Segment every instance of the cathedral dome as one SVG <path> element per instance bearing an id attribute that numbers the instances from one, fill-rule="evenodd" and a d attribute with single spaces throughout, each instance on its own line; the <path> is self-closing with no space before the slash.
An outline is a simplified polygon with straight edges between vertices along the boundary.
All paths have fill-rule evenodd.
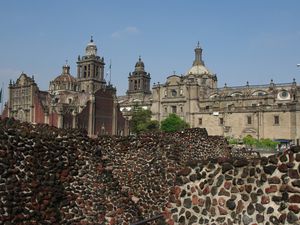
<path id="1" fill-rule="evenodd" d="M 76 80 L 72 75 L 68 74 L 64 74 L 60 75 L 54 79 L 54 82 L 65 82 L 69 83 L 76 82 Z"/>
<path id="2" fill-rule="evenodd" d="M 205 66 L 204 61 L 202 59 L 202 49 L 199 44 L 199 41 L 197 45 L 197 46 L 194 51 L 195 51 L 195 59 L 193 63 L 193 66 L 188 70 L 187 75 L 199 75 L 208 74 L 212 74 Z"/>
<path id="3" fill-rule="evenodd" d="M 139 61 L 135 64 L 135 71 L 144 71 L 144 66 L 145 68 L 144 63 L 141 59 L 141 57 L 139 57 Z"/>
<path id="4" fill-rule="evenodd" d="M 49 90 L 51 91 L 62 90 L 69 90 L 74 91 L 76 90 L 77 82 L 76 78 L 73 77 L 70 73 L 70 66 L 66 64 L 66 65 L 63 66 L 63 70 L 61 75 L 57 76 L 54 80 L 50 82 L 50 86 Z"/>
<path id="5" fill-rule="evenodd" d="M 136 64 L 135 67 L 144 67 L 144 62 L 142 61 L 140 56 L 139 55 L 139 60 Z"/>
<path id="6" fill-rule="evenodd" d="M 203 65 L 196 65 L 194 66 L 193 66 L 188 70 L 187 75 L 193 74 L 194 75 L 200 75 L 207 74 L 211 74 L 211 72 Z"/>
<path id="7" fill-rule="evenodd" d="M 55 78 L 54 81 L 55 82 L 76 82 L 76 79 L 71 75 L 70 74 L 70 66 L 66 64 L 66 65 L 63 66 L 62 74 Z"/>

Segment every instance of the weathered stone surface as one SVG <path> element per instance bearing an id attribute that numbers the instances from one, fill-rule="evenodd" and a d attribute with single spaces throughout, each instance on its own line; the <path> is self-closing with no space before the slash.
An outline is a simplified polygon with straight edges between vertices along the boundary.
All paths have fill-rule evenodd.
<path id="1" fill-rule="evenodd" d="M 265 173 L 271 175 L 272 175 L 277 168 L 277 166 L 275 165 L 268 165 L 263 167 Z"/>
<path id="2" fill-rule="evenodd" d="M 258 197 L 256 193 L 254 192 L 253 191 L 250 195 L 251 201 L 253 203 L 257 203 L 258 199 Z"/>
<path id="3" fill-rule="evenodd" d="M 300 177 L 298 171 L 294 169 L 289 169 L 288 172 L 289 177 L 293 179 L 299 179 Z"/>
<path id="4" fill-rule="evenodd" d="M 234 168 L 232 164 L 228 163 L 223 163 L 222 166 L 222 172 L 223 174 L 227 172 L 228 171 L 232 170 Z"/>
<path id="5" fill-rule="evenodd" d="M 271 185 L 265 189 L 265 192 L 268 194 L 272 193 L 276 193 L 278 191 L 278 187 L 275 185 Z"/>
<path id="6" fill-rule="evenodd" d="M 253 220 L 253 219 L 245 214 L 244 216 L 243 214 L 243 220 L 242 218 L 243 224 L 247 225 L 251 223 Z"/>
<path id="7" fill-rule="evenodd" d="M 178 172 L 179 177 L 180 176 L 186 176 L 190 174 L 191 172 L 191 168 L 187 167 L 186 167 L 182 169 Z"/>
<path id="8" fill-rule="evenodd" d="M 260 214 L 256 214 L 256 220 L 258 224 L 259 222 L 259 224 L 264 222 L 264 215 Z"/>
<path id="9" fill-rule="evenodd" d="M 286 215 L 286 213 L 282 213 L 279 217 L 278 219 L 281 224 L 286 224 L 287 213 Z"/>
<path id="10" fill-rule="evenodd" d="M 281 179 L 276 176 L 268 178 L 268 183 L 271 184 L 280 184 L 281 183 Z"/>
<path id="11" fill-rule="evenodd" d="M 253 204 L 251 203 L 250 203 L 247 208 L 247 212 L 249 215 L 253 215 L 254 211 L 255 213 L 255 208 Z"/>
<path id="12" fill-rule="evenodd" d="M 235 200 L 231 199 L 230 199 L 226 201 L 226 207 L 230 209 L 230 210 L 234 210 L 236 206 Z"/>
<path id="13" fill-rule="evenodd" d="M 292 185 L 296 187 L 300 188 L 300 179 L 298 180 L 296 180 L 292 181 Z"/>
<path id="14" fill-rule="evenodd" d="M 192 207 L 192 202 L 190 198 L 186 198 L 185 200 L 184 198 L 183 205 L 184 207 L 189 209 L 190 208 Z"/>
<path id="15" fill-rule="evenodd" d="M 294 224 L 295 222 L 299 222 L 299 218 L 298 217 L 294 212 L 290 211 L 289 213 L 288 211 L 287 218 L 287 222 L 291 224 Z"/>
<path id="16" fill-rule="evenodd" d="M 259 213 L 263 213 L 264 212 L 266 208 L 262 205 L 258 203 L 256 204 L 255 205 L 256 212 L 257 210 Z"/>
<path id="17" fill-rule="evenodd" d="M 237 167 L 242 167 L 247 166 L 249 162 L 248 161 L 247 159 L 243 158 L 241 159 L 235 160 L 233 163 L 234 166 Z"/>
<path id="18" fill-rule="evenodd" d="M 291 211 L 292 211 L 296 214 L 298 214 L 300 211 L 300 207 L 297 205 L 289 205 L 288 209 Z"/>
<path id="19" fill-rule="evenodd" d="M 244 207 L 245 207 L 243 201 L 241 200 L 239 200 L 238 203 L 236 210 L 236 213 L 239 214 L 243 211 Z"/>
<path id="20" fill-rule="evenodd" d="M 298 194 L 294 194 L 296 195 L 291 195 L 289 199 L 289 202 L 292 203 L 300 203 L 300 195 Z"/>
<path id="21" fill-rule="evenodd" d="M 222 215 L 227 215 L 228 213 L 226 209 L 220 206 L 218 206 L 218 210 L 221 216 Z"/>
<path id="22" fill-rule="evenodd" d="M 271 216 L 270 217 L 270 222 L 276 225 L 279 225 L 280 223 L 279 219 L 275 216 L 273 215 Z"/>
<path id="23" fill-rule="evenodd" d="M 241 199 L 246 202 L 249 200 L 249 195 L 244 193 L 241 194 Z"/>
<path id="24" fill-rule="evenodd" d="M 263 159 L 248 159 L 247 165 L 236 164 L 239 158 L 217 160 L 216 158 L 208 159 L 206 154 L 214 148 L 221 139 L 209 139 L 191 131 L 171 135 L 165 134 L 150 134 L 133 137 L 99 137 L 95 139 L 90 139 L 80 133 L 71 134 L 62 130 L 54 130 L 55 136 L 34 138 L 37 134 L 32 135 L 31 139 L 25 142 L 22 138 L 24 134 L 17 136 L 18 129 L 10 130 L 12 138 L 0 140 L 0 221 L 13 224 L 18 222 L 11 219 L 13 215 L 18 215 L 19 219 L 29 215 L 27 221 L 31 221 L 33 217 L 31 211 L 38 212 L 38 219 L 37 224 L 64 224 L 66 220 L 78 224 L 124 224 L 144 218 L 149 218 L 163 211 L 167 224 L 198 224 L 200 220 L 204 224 L 236 224 L 240 223 L 257 224 L 293 224 L 296 216 L 299 220 L 299 210 L 300 197 L 298 180 L 300 166 L 296 159 L 298 154 L 290 151 L 279 156 L 273 156 Z M 15 202 L 22 202 L 23 198 L 29 198 L 25 207 L 29 209 L 25 214 Z M 8 148 L 2 148 L 3 140 L 10 140 Z M 37 190 L 35 199 L 28 191 Z M 29 172 L 23 170 L 27 164 L 31 166 Z M 206 144 L 202 146 L 198 143 L 208 143 L 212 146 L 208 148 Z M 26 177 L 30 180 L 27 184 L 23 182 Z M 14 149 L 14 154 L 8 154 Z M 6 157 L 4 162 L 1 157 Z M 187 141 L 189 145 L 184 146 Z"/>
<path id="25" fill-rule="evenodd" d="M 284 164 L 280 164 L 278 167 L 278 170 L 283 173 L 286 173 L 288 170 L 287 164 L 283 163 Z"/>
<path id="26" fill-rule="evenodd" d="M 219 187 L 223 184 L 224 180 L 224 175 L 219 175 L 216 182 L 216 186 Z"/>
<path id="27" fill-rule="evenodd" d="M 288 160 L 288 159 L 286 155 L 287 154 L 282 154 L 279 158 L 281 162 L 287 162 Z"/>
<path id="28" fill-rule="evenodd" d="M 250 194 L 252 191 L 252 185 L 245 185 L 245 188 L 246 192 Z"/>
<path id="29" fill-rule="evenodd" d="M 223 188 L 221 188 L 218 195 L 221 196 L 225 196 L 229 197 L 230 196 L 230 192 L 227 191 Z"/>
<path id="30" fill-rule="evenodd" d="M 213 196 L 215 196 L 216 195 L 218 191 L 218 187 L 217 186 L 213 186 L 211 190 L 212 197 Z"/>
<path id="31" fill-rule="evenodd" d="M 272 207 L 268 207 L 267 212 L 267 214 L 272 214 L 274 212 L 274 208 Z"/>
<path id="32" fill-rule="evenodd" d="M 268 158 L 266 157 L 261 157 L 260 162 L 261 165 L 264 166 L 268 164 Z"/>
<path id="33" fill-rule="evenodd" d="M 268 157 L 269 163 L 277 165 L 278 161 L 278 159 L 276 155 L 272 155 Z"/>

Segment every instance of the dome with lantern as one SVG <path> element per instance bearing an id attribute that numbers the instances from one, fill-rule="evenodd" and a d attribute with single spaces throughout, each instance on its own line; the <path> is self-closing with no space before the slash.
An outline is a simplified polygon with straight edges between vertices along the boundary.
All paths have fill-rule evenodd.
<path id="1" fill-rule="evenodd" d="M 191 75 L 202 75 L 206 74 L 208 75 L 212 75 L 212 73 L 206 68 L 203 60 L 202 59 L 202 49 L 199 44 L 199 41 L 195 50 L 195 59 L 191 68 L 188 70 L 186 75 L 188 76 Z"/>
<path id="2" fill-rule="evenodd" d="M 144 63 L 141 59 L 141 56 L 139 56 L 139 59 L 137 63 L 136 61 L 135 67 L 135 71 L 140 71 L 138 72 L 143 71 L 144 71 L 144 66 L 145 68 Z"/>
<path id="3" fill-rule="evenodd" d="M 64 90 L 72 91 L 76 91 L 77 89 L 77 81 L 70 73 L 70 66 L 66 63 L 62 68 L 62 74 L 58 76 L 52 81 L 50 83 L 50 91 L 66 91 Z"/>

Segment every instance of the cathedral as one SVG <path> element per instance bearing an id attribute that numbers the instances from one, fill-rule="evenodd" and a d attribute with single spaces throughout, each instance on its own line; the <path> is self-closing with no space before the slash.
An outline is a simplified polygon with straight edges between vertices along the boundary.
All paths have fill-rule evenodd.
<path id="1" fill-rule="evenodd" d="M 33 76 L 22 73 L 16 82 L 10 81 L 9 88 L 9 97 L 8 102 L 2 114 L 3 117 L 12 117 L 24 122 L 37 123 L 43 123 L 60 128 L 76 128 L 85 129 L 91 137 L 98 135 L 122 135 L 126 134 L 126 122 L 119 109 L 115 88 L 111 84 L 107 84 L 104 78 L 104 58 L 97 55 L 97 47 L 92 38 L 87 45 L 85 53 L 82 57 L 78 56 L 77 67 L 77 79 L 70 74 L 70 66 L 66 63 L 62 68 L 62 73 L 50 82 L 49 91 L 40 91 L 36 83 Z"/>
<path id="2" fill-rule="evenodd" d="M 146 70 L 141 57 L 139 57 L 132 72 L 128 76 L 128 89 L 125 96 L 116 96 L 116 89 L 104 80 L 104 69 L 105 65 L 104 58 L 97 55 L 97 47 L 92 38 L 86 47 L 84 56 L 78 56 L 77 65 L 77 78 L 73 77 L 70 73 L 70 66 L 66 63 L 62 68 L 61 74 L 51 81 L 48 91 L 40 91 L 33 77 L 22 73 L 16 82 L 11 81 L 9 85 L 9 98 L 1 117 L 13 117 L 22 121 L 34 123 L 43 123 L 62 128 L 85 128 L 90 136 L 105 134 L 114 135 L 126 135 L 130 133 L 128 125 L 133 111 L 137 107 L 151 110 L 153 120 L 162 121 L 171 113 L 175 113 L 193 127 L 207 128 L 209 135 L 220 135 L 233 138 L 242 138 L 249 135 L 258 139 L 268 138 L 295 144 L 299 144 L 300 134 L 300 87 L 295 80 L 289 83 L 275 83 L 272 79 L 269 84 L 251 85 L 247 82 L 244 86 L 231 86 L 218 87 L 217 76 L 206 67 L 202 55 L 203 50 L 198 43 L 194 51 L 195 56 L 191 66 L 186 73 L 181 75 L 173 74 L 167 77 L 164 83 L 155 83 L 150 87 L 151 75 Z"/>
<path id="3" fill-rule="evenodd" d="M 231 86 L 218 87 L 217 82 L 217 76 L 206 67 L 202 57 L 202 49 L 198 44 L 195 49 L 195 57 L 191 68 L 183 75 L 179 75 L 173 74 L 167 77 L 165 82 L 154 84 L 151 93 L 148 85 L 150 81 L 150 74 L 145 72 L 144 64 L 141 59 L 136 63 L 134 72 L 130 73 L 128 79 L 128 90 L 126 96 L 119 97 L 120 108 L 124 116 L 129 119 L 132 111 L 134 107 L 138 106 L 152 111 L 152 119 L 160 122 L 166 118 L 171 113 L 175 113 L 188 123 L 192 127 L 199 127 L 206 128 L 210 135 L 220 135 L 235 138 L 242 138 L 248 135 L 258 139 L 267 138 L 278 141 L 299 144 L 300 134 L 300 86 L 296 83 L 295 79 L 289 83 L 275 83 L 272 79 L 269 84 L 255 85 L 251 85 L 247 82 L 244 86 Z"/>

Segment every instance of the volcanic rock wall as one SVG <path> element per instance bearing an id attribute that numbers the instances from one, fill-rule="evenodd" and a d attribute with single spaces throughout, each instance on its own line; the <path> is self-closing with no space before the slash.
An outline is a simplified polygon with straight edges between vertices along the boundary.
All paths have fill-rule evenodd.
<path id="1" fill-rule="evenodd" d="M 209 137 L 204 129 L 192 129 L 177 133 L 165 134 L 148 134 L 137 137 L 100 137 L 96 139 L 90 139 L 82 130 L 66 130 L 50 127 L 46 125 L 34 125 L 26 123 L 20 123 L 11 119 L 0 120 L 0 222 L 4 224 L 127 224 L 147 218 L 161 213 L 168 201 L 168 194 L 176 181 L 176 173 L 188 165 L 194 165 L 200 161 L 221 155 L 229 157 L 229 153 L 226 141 L 219 137 Z"/>
<path id="2" fill-rule="evenodd" d="M 128 197 L 122 194 L 117 180 L 113 178 L 112 173 L 106 170 L 105 160 L 101 160 L 101 153 L 95 142 L 86 136 L 84 132 L 77 130 L 68 131 L 41 125 L 22 124 L 10 119 L 0 121 L 0 220 L 4 224 L 107 224 L 106 216 L 112 211 L 113 205 L 118 205 L 118 213 L 122 215 L 122 222 L 116 220 L 117 224 L 134 219 L 141 219 L 139 211 Z"/>
<path id="3" fill-rule="evenodd" d="M 101 152 L 108 162 L 107 166 L 111 169 L 114 178 L 118 180 L 121 187 L 121 192 L 129 196 L 144 216 L 148 218 L 160 213 L 168 201 L 168 195 L 170 188 L 174 186 L 176 178 L 176 172 L 185 166 L 199 162 L 212 157 L 216 157 L 220 155 L 228 156 L 229 154 L 227 143 L 223 138 L 219 137 L 207 136 L 206 130 L 202 129 L 188 129 L 182 132 L 170 133 L 161 133 L 147 134 L 136 137 L 135 136 L 127 137 L 103 137 L 98 139 L 98 145 L 101 145 Z"/>
<path id="4" fill-rule="evenodd" d="M 122 137 L 102 136 L 96 139 L 89 139 L 83 130 L 64 130 L 42 125 L 20 123 L 11 119 L 0 120 L 0 224 L 127 224 L 160 214 L 163 210 L 167 223 L 173 224 L 298 224 L 300 212 L 300 154 L 297 148 L 280 154 L 261 158 L 246 151 L 231 152 L 224 138 L 208 136 L 204 129 L 189 129 L 182 132 L 145 134 L 140 136 Z"/>
<path id="5" fill-rule="evenodd" d="M 192 166 L 188 166 L 177 173 L 177 181 L 170 193 L 170 198 L 166 210 L 166 215 L 168 224 L 260 224 L 300 224 L 300 164 L 300 149 L 295 147 L 289 151 L 268 157 L 263 157 L 259 159 L 253 159 L 248 161 L 242 158 L 226 160 L 222 159 L 212 161 L 208 161 Z"/>

